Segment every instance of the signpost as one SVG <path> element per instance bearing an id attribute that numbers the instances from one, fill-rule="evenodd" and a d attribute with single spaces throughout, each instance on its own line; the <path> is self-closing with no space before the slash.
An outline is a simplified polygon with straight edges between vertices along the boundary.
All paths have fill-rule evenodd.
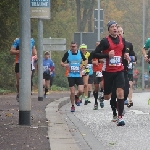
<path id="1" fill-rule="evenodd" d="M 30 30 L 30 2 L 27 0 L 21 0 L 19 1 L 20 17 L 20 36 L 19 55 L 20 62 L 19 63 L 19 98 L 19 125 L 30 125 L 31 111 L 31 62 L 30 43 L 30 37 L 31 39 Z"/>
<path id="2" fill-rule="evenodd" d="M 30 17 L 33 18 L 38 18 L 38 101 L 43 101 L 43 80 L 42 82 L 43 78 L 43 19 L 50 19 L 50 0 L 30 0 Z"/>

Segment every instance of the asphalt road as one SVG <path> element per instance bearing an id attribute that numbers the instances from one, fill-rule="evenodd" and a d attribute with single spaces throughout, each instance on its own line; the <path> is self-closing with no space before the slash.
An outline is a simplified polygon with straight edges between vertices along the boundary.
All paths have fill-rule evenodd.
<path id="1" fill-rule="evenodd" d="M 133 94 L 133 98 L 134 106 L 130 108 L 125 107 L 125 113 L 126 111 L 124 118 L 126 125 L 121 127 L 116 125 L 116 123 L 112 122 L 111 123 L 112 116 L 112 112 L 109 103 L 109 101 L 105 101 L 105 106 L 104 108 L 100 108 L 100 106 L 98 110 L 93 110 L 94 103 L 94 99 L 92 97 L 91 100 L 92 103 L 85 106 L 82 102 L 81 106 L 76 106 L 76 112 L 71 114 L 70 109 L 70 103 L 62 107 L 60 111 L 75 141 L 80 150 L 150 150 L 150 105 L 148 105 L 148 100 L 150 97 L 150 93 L 146 92 L 143 93 L 135 93 Z"/>

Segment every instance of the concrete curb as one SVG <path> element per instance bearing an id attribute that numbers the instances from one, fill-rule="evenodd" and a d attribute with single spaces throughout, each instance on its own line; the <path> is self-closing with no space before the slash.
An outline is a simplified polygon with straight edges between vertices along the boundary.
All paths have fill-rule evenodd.
<path id="1" fill-rule="evenodd" d="M 79 149 L 73 137 L 72 136 L 68 127 L 64 120 L 64 119 L 62 115 L 59 111 L 60 108 L 69 102 L 70 102 L 70 98 L 69 97 L 65 97 L 54 101 L 47 105 L 46 110 L 46 117 L 48 121 L 48 134 L 50 145 L 50 150 L 57 150 L 61 149 L 66 150 L 79 150 Z"/>

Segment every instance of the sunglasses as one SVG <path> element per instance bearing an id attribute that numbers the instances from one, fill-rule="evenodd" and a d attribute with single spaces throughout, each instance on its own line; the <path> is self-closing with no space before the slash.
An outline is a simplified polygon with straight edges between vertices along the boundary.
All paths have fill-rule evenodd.
<path id="1" fill-rule="evenodd" d="M 72 46 L 70 47 L 75 48 L 77 46 Z"/>

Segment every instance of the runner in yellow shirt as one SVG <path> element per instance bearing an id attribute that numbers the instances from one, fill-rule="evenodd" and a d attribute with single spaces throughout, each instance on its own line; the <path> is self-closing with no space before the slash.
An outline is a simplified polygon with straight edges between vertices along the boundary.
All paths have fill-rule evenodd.
<path id="1" fill-rule="evenodd" d="M 82 70 L 82 76 L 84 84 L 84 90 L 85 104 L 86 106 L 89 102 L 88 97 L 88 83 L 90 68 L 89 70 L 89 65 L 86 65 L 86 67 L 84 61 L 82 61 L 82 65 L 85 66 L 85 69 Z M 90 55 L 90 54 L 87 50 L 87 45 L 83 44 L 81 46 L 80 44 L 80 49 L 84 55 L 87 60 L 88 58 Z M 81 96 L 80 98 L 82 99 Z"/>

